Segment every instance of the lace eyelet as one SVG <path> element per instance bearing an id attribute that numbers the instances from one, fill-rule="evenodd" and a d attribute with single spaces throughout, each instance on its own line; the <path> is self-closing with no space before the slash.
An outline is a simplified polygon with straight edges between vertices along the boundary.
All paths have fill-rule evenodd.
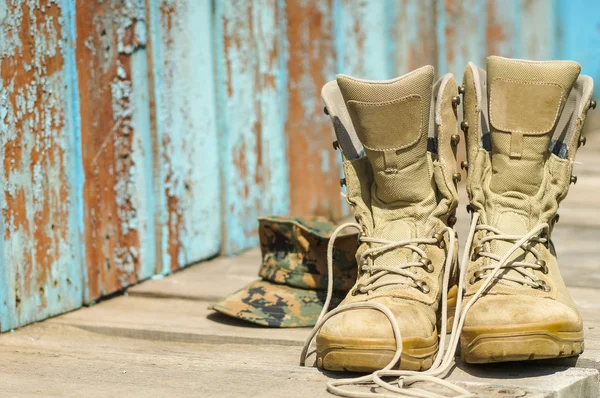
<path id="1" fill-rule="evenodd" d="M 544 274 L 548 274 L 549 271 L 545 261 L 543 260 L 539 260 L 534 263 L 540 267 L 540 271 Z"/>
<path id="2" fill-rule="evenodd" d="M 418 260 L 420 261 L 418 262 L 422 263 L 425 269 L 428 273 L 430 273 L 434 272 L 434 268 L 430 259 L 428 258 L 422 258 Z"/>
<path id="3" fill-rule="evenodd" d="M 544 281 L 542 280 L 538 280 L 537 282 L 539 286 L 537 287 L 543 290 L 545 292 L 549 292 L 551 291 L 551 287 Z"/>
<path id="4" fill-rule="evenodd" d="M 426 282 L 421 280 L 419 280 L 415 282 L 415 283 L 420 290 L 425 294 L 428 294 L 430 291 L 430 289 Z"/>
<path id="5" fill-rule="evenodd" d="M 481 271 L 476 271 L 473 275 L 471 279 L 470 280 L 470 284 L 472 285 L 476 283 L 481 277 L 483 274 L 483 272 Z"/>
<path id="6" fill-rule="evenodd" d="M 439 233 L 434 234 L 433 238 L 437 240 L 437 244 L 439 248 L 443 248 L 445 247 L 445 243 L 443 234 L 438 232 Z"/>
<path id="7" fill-rule="evenodd" d="M 481 246 L 476 246 L 472 254 L 471 259 L 472 261 L 476 261 L 479 256 L 479 255 L 483 249 Z"/>

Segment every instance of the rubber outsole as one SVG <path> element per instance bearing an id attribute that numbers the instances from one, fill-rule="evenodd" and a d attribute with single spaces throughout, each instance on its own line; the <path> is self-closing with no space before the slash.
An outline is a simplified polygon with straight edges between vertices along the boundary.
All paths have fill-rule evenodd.
<path id="1" fill-rule="evenodd" d="M 369 372 L 382 369 L 392 360 L 396 350 L 394 339 L 363 339 L 334 337 L 321 334 L 317 337 L 317 367 L 332 371 Z M 438 344 L 437 332 L 428 338 L 410 338 L 403 339 L 403 352 L 400 360 L 394 368 L 406 370 L 425 370 L 430 368 L 437 352 Z"/>
<path id="2" fill-rule="evenodd" d="M 547 324 L 515 325 L 507 325 L 500 327 L 465 327 L 461 334 L 461 357 L 465 362 L 475 364 L 535 360 L 576 356 L 582 353 L 584 349 L 583 330 L 565 331 L 571 329 L 568 325 L 562 325 L 555 323 Z"/>

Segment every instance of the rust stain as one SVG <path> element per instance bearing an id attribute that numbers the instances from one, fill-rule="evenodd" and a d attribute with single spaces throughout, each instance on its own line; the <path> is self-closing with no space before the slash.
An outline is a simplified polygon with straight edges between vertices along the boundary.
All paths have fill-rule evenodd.
<path id="1" fill-rule="evenodd" d="M 153 60 L 156 43 L 149 41 L 146 45 L 148 76 L 148 97 L 149 123 L 151 147 L 151 155 L 153 159 L 160 159 L 160 144 L 158 136 L 158 130 L 157 117 L 158 113 L 156 95 L 155 66 Z M 155 243 L 154 248 L 155 272 L 160 273 L 163 269 L 163 252 L 161 243 L 163 235 L 162 220 L 159 216 L 150 221 L 154 223 L 154 239 Z M 161 176 L 161 167 L 160 162 L 153 162 L 152 167 L 152 176 Z M 150 22 L 150 8 L 145 6 L 145 20 Z M 158 195 L 158 189 L 155 187 L 152 193 Z"/>
<path id="2" fill-rule="evenodd" d="M 333 35 L 331 1 L 303 2 L 287 2 L 288 23 L 287 34 L 289 50 L 288 69 L 289 77 L 288 88 L 289 92 L 288 117 L 285 126 L 289 144 L 288 149 L 290 184 L 291 215 L 322 214 L 335 219 L 341 217 L 341 203 L 339 199 L 339 170 L 336 164 L 337 152 L 331 150 L 332 133 L 329 120 L 323 113 L 320 98 L 320 90 L 327 80 L 335 74 L 335 53 Z M 354 28 L 360 30 L 358 23 Z"/>
<path id="3" fill-rule="evenodd" d="M 85 177 L 84 196 L 85 240 L 88 277 L 89 301 L 114 292 L 136 281 L 140 265 L 138 256 L 140 244 L 136 223 L 137 212 L 132 171 L 135 166 L 132 143 L 135 132 L 132 123 L 132 108 L 131 54 L 144 43 L 137 25 L 143 22 L 143 16 L 138 15 L 134 5 L 111 2 L 79 2 L 76 18 L 77 36 L 77 47 L 76 54 L 79 84 L 81 116 L 82 152 Z"/>
<path id="4" fill-rule="evenodd" d="M 494 1 L 487 2 L 487 15 L 486 38 L 486 46 L 487 54 L 491 54 L 500 55 L 501 49 L 501 45 L 507 40 L 507 36 L 504 30 L 504 25 L 498 16 L 496 8 L 499 5 Z"/>
<path id="5" fill-rule="evenodd" d="M 456 1 L 450 0 L 445 0 L 444 5 L 446 16 L 446 23 L 444 28 L 446 40 L 446 61 L 448 65 L 453 65 L 456 58 L 456 46 L 458 46 L 458 38 L 455 21 L 459 20 L 460 16 L 460 8 Z"/>
<path id="6" fill-rule="evenodd" d="M 174 170 L 172 155 L 168 149 L 172 147 L 171 131 L 169 127 L 172 123 L 172 116 L 170 112 L 167 112 L 162 115 L 165 126 L 165 131 L 161 141 L 162 155 L 163 165 L 166 165 L 166 174 L 164 178 L 164 191 L 161 193 L 166 197 L 167 217 L 167 227 L 168 233 L 166 250 L 170 260 L 169 266 L 171 271 L 177 269 L 185 264 L 179 264 L 179 255 L 181 248 L 181 235 L 183 215 L 182 205 L 180 198 L 173 187 L 177 187 L 179 176 Z M 180 9 L 166 1 L 161 1 L 160 6 L 160 23 L 162 31 L 162 44 L 155 43 L 166 49 L 162 63 L 163 74 L 161 78 L 167 84 L 173 85 L 175 69 L 172 67 L 173 60 L 169 53 L 177 44 L 174 39 L 178 25 L 177 19 L 180 13 L 185 11 Z M 168 101 L 164 97 L 162 101 Z M 163 269 L 156 269 L 160 272 Z M 184 119 L 186 114 L 184 110 Z"/>
<path id="7" fill-rule="evenodd" d="M 224 59 L 226 70 L 226 74 L 227 94 L 228 98 L 231 98 L 233 93 L 232 70 L 231 59 L 226 55 L 230 53 L 230 49 L 232 45 L 232 38 L 226 33 L 229 32 L 229 19 L 225 15 L 222 16 L 223 32 L 224 32 L 223 39 L 223 43 Z"/>
<path id="8" fill-rule="evenodd" d="M 16 276 L 15 292 L 17 311 L 23 300 L 34 301 L 34 296 L 39 298 L 38 313 L 48 306 L 44 285 L 50 284 L 52 266 L 69 253 L 63 253 L 64 244 L 68 242 L 69 202 L 69 183 L 65 174 L 64 112 L 62 102 L 62 70 L 64 62 L 60 51 L 61 31 L 61 10 L 57 4 L 31 8 L 26 2 L 9 9 L 10 14 L 20 15 L 18 29 L 3 29 L 4 39 L 17 41 L 21 44 L 15 48 L 13 54 L 0 54 L 0 86 L 7 95 L 4 99 L 9 110 L 3 117 L 9 128 L 3 139 L 4 192 L 3 215 L 6 225 L 3 236 L 5 241 L 17 240 L 13 244 L 9 244 L 4 260 L 14 262 Z"/>

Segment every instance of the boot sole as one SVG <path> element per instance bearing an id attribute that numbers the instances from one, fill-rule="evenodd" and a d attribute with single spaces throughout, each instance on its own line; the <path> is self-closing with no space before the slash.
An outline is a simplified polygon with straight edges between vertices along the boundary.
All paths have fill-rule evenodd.
<path id="1" fill-rule="evenodd" d="M 567 331 L 574 329 L 572 325 L 557 323 L 549 323 L 547 324 L 512 325 L 490 327 L 465 327 L 461 334 L 461 357 L 465 362 L 474 364 L 520 361 L 577 356 L 582 353 L 584 348 L 584 340 L 583 331 Z"/>
<path id="2" fill-rule="evenodd" d="M 317 338 L 317 366 L 322 369 L 333 371 L 366 372 L 371 372 L 382 369 L 391 361 L 395 353 L 395 341 L 391 339 L 364 339 L 340 337 L 336 337 L 320 334 Z M 437 352 L 438 344 L 437 331 L 429 338 L 410 337 L 402 339 L 403 349 L 401 361 L 393 368 L 407 370 L 426 370 L 430 368 Z"/>

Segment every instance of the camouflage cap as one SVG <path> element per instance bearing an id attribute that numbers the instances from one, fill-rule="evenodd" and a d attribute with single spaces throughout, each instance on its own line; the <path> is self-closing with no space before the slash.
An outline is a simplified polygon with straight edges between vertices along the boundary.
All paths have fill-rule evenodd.
<path id="1" fill-rule="evenodd" d="M 262 262 L 259 272 L 261 279 L 234 293 L 210 308 L 222 313 L 257 324 L 272 327 L 306 327 L 314 325 L 325 301 L 327 286 L 327 248 L 331 234 L 336 226 L 326 218 L 316 217 L 287 218 L 282 217 L 259 217 L 259 233 L 262 256 Z M 347 293 L 356 280 L 357 267 L 355 257 L 358 244 L 357 234 L 340 235 L 336 240 L 334 254 L 334 295 L 331 305 L 337 305 Z"/>

